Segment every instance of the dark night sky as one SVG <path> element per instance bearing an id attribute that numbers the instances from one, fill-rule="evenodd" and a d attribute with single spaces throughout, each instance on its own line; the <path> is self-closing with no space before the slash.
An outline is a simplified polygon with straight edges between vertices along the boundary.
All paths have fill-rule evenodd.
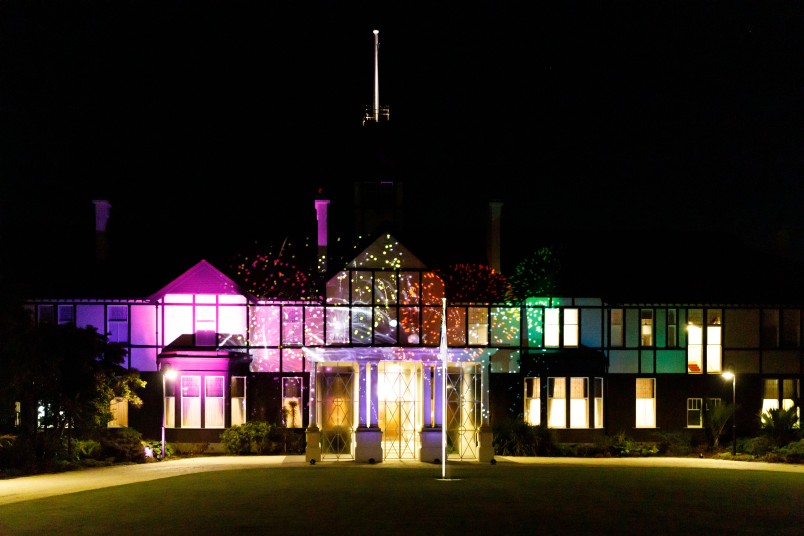
<path id="1" fill-rule="evenodd" d="M 423 185 L 422 214 L 448 231 L 462 228 L 472 212 L 493 196 L 504 201 L 505 224 L 537 245 L 603 233 L 583 250 L 598 263 L 633 257 L 674 270 L 709 269 L 685 244 L 716 242 L 736 257 L 778 253 L 787 259 L 804 260 L 804 10 L 800 2 L 643 2 L 440 2 L 84 1 L 17 1 L 0 3 L 0 218 L 6 267 L 44 263 L 51 244 L 92 228 L 92 198 L 111 198 L 113 219 L 142 232 L 129 234 L 133 246 L 166 255 L 183 268 L 222 252 L 228 239 L 272 241 L 292 225 L 313 220 L 312 201 L 317 186 L 346 177 L 360 160 L 351 137 L 373 95 L 373 29 L 380 29 L 380 101 L 389 107 L 399 141 L 397 160 L 406 181 Z M 225 217 L 210 218 L 212 210 L 223 210 Z M 153 230 L 170 227 L 164 238 Z"/>

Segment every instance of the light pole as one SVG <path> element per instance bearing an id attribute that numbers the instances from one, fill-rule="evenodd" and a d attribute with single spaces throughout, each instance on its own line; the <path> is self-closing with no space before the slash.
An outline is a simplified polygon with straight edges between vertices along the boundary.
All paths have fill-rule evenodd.
<path id="1" fill-rule="evenodd" d="M 732 402 L 733 411 L 732 418 L 732 455 L 736 457 L 736 374 L 730 371 L 722 373 L 722 377 L 732 381 L 732 389 L 733 393 Z"/>
<path id="2" fill-rule="evenodd" d="M 163 401 L 162 416 L 161 439 L 161 460 L 164 460 L 166 452 L 165 449 L 166 409 L 166 390 L 165 385 L 166 379 L 171 381 L 175 379 L 177 374 L 176 370 L 169 366 L 162 367 L 162 388 Z"/>

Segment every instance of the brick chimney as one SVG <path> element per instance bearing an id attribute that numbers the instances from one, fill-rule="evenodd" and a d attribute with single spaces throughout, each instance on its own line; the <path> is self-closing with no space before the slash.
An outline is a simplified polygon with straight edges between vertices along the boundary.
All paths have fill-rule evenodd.
<path id="1" fill-rule="evenodd" d="M 489 212 L 490 216 L 488 234 L 487 251 L 488 265 L 497 272 L 501 272 L 501 213 L 503 202 L 495 200 L 490 202 L 489 207 Z"/>
<path id="2" fill-rule="evenodd" d="M 107 226 L 110 215 L 111 203 L 107 200 L 92 200 L 95 207 L 95 242 L 96 260 L 99 262 L 106 262 L 108 255 L 108 249 Z"/>

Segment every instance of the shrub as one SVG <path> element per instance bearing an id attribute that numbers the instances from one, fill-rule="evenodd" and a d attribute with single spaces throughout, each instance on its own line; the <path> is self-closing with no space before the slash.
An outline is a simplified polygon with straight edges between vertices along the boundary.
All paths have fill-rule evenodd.
<path id="1" fill-rule="evenodd" d="M 793 463 L 797 464 L 804 463 L 804 439 L 790 443 L 784 447 L 780 448 L 778 452 L 783 458 L 785 463 Z"/>
<path id="2" fill-rule="evenodd" d="M 680 431 L 676 432 L 656 432 L 659 439 L 657 446 L 659 454 L 670 456 L 687 456 L 695 450 L 691 434 L 686 431 Z"/>
<path id="3" fill-rule="evenodd" d="M 105 459 L 117 462 L 126 462 L 145 463 L 145 458 L 141 434 L 137 430 L 126 427 L 120 428 L 110 428 L 102 431 L 99 436 L 100 450 L 100 455 Z"/>
<path id="4" fill-rule="evenodd" d="M 786 410 L 784 409 L 771 409 L 760 416 L 762 421 L 761 428 L 763 433 L 773 441 L 777 446 L 781 447 L 786 445 L 795 439 L 798 429 L 795 427 L 798 422 L 798 408 L 794 406 Z"/>
<path id="5" fill-rule="evenodd" d="M 500 422 L 494 426 L 493 435 L 493 445 L 495 454 L 513 456 L 547 456 L 559 453 L 559 449 L 556 444 L 553 432 L 544 425 L 533 426 L 528 424 L 520 417 L 515 419 Z"/>
<path id="6" fill-rule="evenodd" d="M 221 434 L 220 438 L 228 453 L 241 455 L 250 454 L 269 454 L 279 451 L 278 443 L 275 439 L 275 435 L 274 430 L 277 426 L 261 421 L 253 421 L 240 425 L 234 426 L 226 430 Z"/>

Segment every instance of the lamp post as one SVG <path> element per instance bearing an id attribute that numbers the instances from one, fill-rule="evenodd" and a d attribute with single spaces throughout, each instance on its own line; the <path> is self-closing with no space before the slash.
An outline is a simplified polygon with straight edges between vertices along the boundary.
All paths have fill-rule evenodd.
<path id="1" fill-rule="evenodd" d="M 732 455 L 736 457 L 736 376 L 733 372 L 729 371 L 723 373 L 722 376 L 724 379 L 732 381 L 732 389 L 733 393 L 732 402 L 733 411 L 732 418 Z"/>
<path id="2" fill-rule="evenodd" d="M 177 374 L 176 370 L 168 366 L 162 368 L 162 388 L 163 401 L 162 416 L 161 439 L 161 460 L 164 460 L 166 452 L 165 449 L 166 409 L 166 391 L 165 384 L 166 380 L 174 380 Z"/>

